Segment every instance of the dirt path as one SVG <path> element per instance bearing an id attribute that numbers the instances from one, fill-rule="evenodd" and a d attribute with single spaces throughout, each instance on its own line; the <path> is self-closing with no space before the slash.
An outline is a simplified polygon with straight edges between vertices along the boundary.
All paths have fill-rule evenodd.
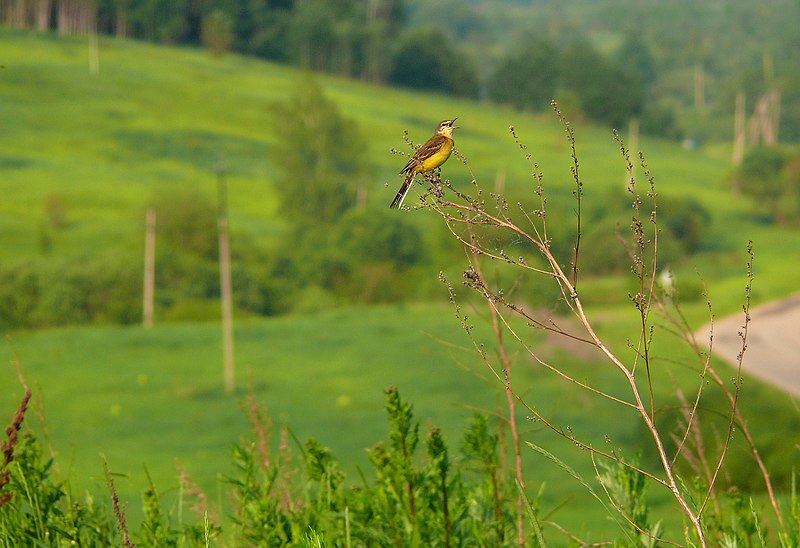
<path id="1" fill-rule="evenodd" d="M 800 396 L 800 293 L 786 299 L 762 305 L 751 310 L 751 321 L 748 328 L 747 347 L 743 363 L 743 370 L 795 396 Z M 713 354 L 736 366 L 742 342 L 739 333 L 744 323 L 744 315 L 742 313 L 714 322 Z M 709 329 L 706 325 L 699 333 L 707 334 Z"/>

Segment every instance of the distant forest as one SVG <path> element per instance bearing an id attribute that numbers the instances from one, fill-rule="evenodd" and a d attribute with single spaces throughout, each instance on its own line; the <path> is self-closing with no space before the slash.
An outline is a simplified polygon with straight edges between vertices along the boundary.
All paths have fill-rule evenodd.
<path id="1" fill-rule="evenodd" d="M 755 121 L 766 144 L 800 139 L 800 66 L 796 63 L 800 45 L 800 3 L 795 0 L 671 0 L 387 0 L 0 0 L 0 18 L 8 26 L 71 34 L 101 33 L 161 43 L 195 45 L 219 54 L 232 51 L 376 83 L 492 100 L 522 109 L 544 110 L 554 97 L 573 114 L 620 128 L 635 118 L 645 133 L 698 142 L 733 138 L 735 118 L 761 116 Z"/>

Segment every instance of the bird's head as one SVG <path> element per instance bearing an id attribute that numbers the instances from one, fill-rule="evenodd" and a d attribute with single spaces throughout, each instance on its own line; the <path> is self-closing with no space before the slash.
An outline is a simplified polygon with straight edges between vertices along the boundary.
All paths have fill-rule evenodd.
<path id="1" fill-rule="evenodd" d="M 437 134 L 444 135 L 450 137 L 453 131 L 459 127 L 454 125 L 457 118 L 453 118 L 455 119 L 441 121 L 438 126 L 436 132 Z"/>

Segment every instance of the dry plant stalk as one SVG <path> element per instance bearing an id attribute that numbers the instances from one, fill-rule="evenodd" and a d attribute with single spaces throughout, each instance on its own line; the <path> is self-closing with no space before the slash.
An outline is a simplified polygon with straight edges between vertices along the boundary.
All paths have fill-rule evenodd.
<path id="1" fill-rule="evenodd" d="M 512 363 L 503 341 L 502 328 L 499 316 L 495 308 L 489 305 L 492 322 L 492 328 L 498 344 L 499 354 L 503 369 L 504 384 L 508 408 L 508 422 L 511 432 L 514 454 L 516 479 L 521 489 L 525 488 L 519 433 L 516 421 L 516 402 L 511 383 L 512 371 Z M 524 546 L 525 542 L 523 498 L 521 492 L 517 498 L 517 538 L 519 546 Z M 472 262 L 475 268 L 475 274 L 483 280 L 483 274 L 480 268 L 480 262 L 478 256 L 473 253 Z"/>
<path id="2" fill-rule="evenodd" d="M 273 457 L 271 446 L 272 442 L 273 422 L 267 408 L 260 405 L 257 400 L 252 368 L 248 368 L 248 389 L 244 405 L 244 410 L 252 432 L 256 438 L 256 448 L 259 459 L 258 464 L 261 472 L 266 473 L 272 470 L 277 470 L 275 489 L 270 491 L 269 497 L 277 496 L 283 509 L 291 511 L 297 508 L 300 503 L 293 497 L 291 489 L 294 481 L 292 467 L 287 465 L 293 461 L 289 431 L 286 425 L 280 426 L 277 456 Z"/>
<path id="3" fill-rule="evenodd" d="M 57 452 L 53 443 L 50 435 L 47 421 L 45 419 L 45 399 L 41 387 L 37 382 L 37 397 L 33 401 L 33 409 L 38 421 L 40 430 L 52 459 L 52 469 L 56 477 L 60 478 L 60 468 L 57 459 Z M 10 336 L 6 336 L 6 341 L 12 352 L 13 358 L 12 362 L 17 374 L 18 379 L 21 385 L 26 391 L 30 391 L 30 385 L 25 370 L 23 369 L 21 361 L 14 342 Z"/>
<path id="4" fill-rule="evenodd" d="M 692 350 L 701 366 L 701 380 L 687 422 L 686 432 L 673 460 L 678 459 L 696 415 L 698 405 L 705 381 L 709 377 L 722 391 L 729 403 L 731 415 L 725 441 L 726 447 L 730 442 L 734 427 L 739 428 L 758 467 L 765 485 L 770 503 L 780 528 L 784 529 L 784 520 L 776 496 L 769 472 L 760 454 L 744 417 L 738 405 L 739 390 L 741 385 L 741 371 L 747 346 L 747 334 L 751 319 L 750 314 L 751 296 L 753 277 L 753 244 L 750 240 L 747 245 L 747 283 L 745 287 L 745 301 L 742 307 L 743 324 L 739 334 L 741 341 L 741 349 L 737 356 L 737 375 L 734 380 L 734 390 L 730 389 L 719 373 L 710 363 L 714 334 L 712 304 L 707 301 L 711 322 L 711 328 L 707 344 L 701 344 L 679 307 L 668 307 L 660 295 L 656 295 L 659 308 L 680 338 Z M 704 508 L 708 502 L 709 498 L 713 499 L 713 484 L 722 463 L 723 454 L 719 458 L 703 503 Z"/>
<path id="5" fill-rule="evenodd" d="M 103 454 L 103 466 L 106 483 L 112 496 L 112 505 L 115 516 L 117 519 L 117 524 L 124 548 L 134 548 L 135 544 L 131 541 L 128 527 L 125 515 L 121 507 L 118 494 L 109 467 L 107 460 Z"/>
<path id="6" fill-rule="evenodd" d="M 750 437 L 738 408 L 741 366 L 746 340 L 752 272 L 752 248 L 748 245 L 748 279 L 741 353 L 732 391 L 710 364 L 710 349 L 704 349 L 693 339 L 681 316 L 676 319 L 656 289 L 658 249 L 657 198 L 654 179 L 641 152 L 637 158 L 648 184 L 645 200 L 639 190 L 631 157 L 621 138 L 614 132 L 627 168 L 628 180 L 627 190 L 632 200 L 631 241 L 625 243 L 638 284 L 637 291 L 629 296 L 639 316 L 638 337 L 628 345 L 634 356 L 629 362 L 616 355 L 598 334 L 583 305 L 578 290 L 583 187 L 572 128 L 553 102 L 555 113 L 564 126 L 571 152 L 577 222 L 570 271 L 563 269 L 551 250 L 547 224 L 546 200 L 541 172 L 529 153 L 524 155 L 531 167 L 539 208 L 531 211 L 520 204 L 518 214 L 525 222 L 525 228 L 510 217 L 510 204 L 501 196 L 492 193 L 487 201 L 467 161 L 455 150 L 456 155 L 471 171 L 474 196 L 460 191 L 434 173 L 426 176 L 432 190 L 421 196 L 420 207 L 440 215 L 453 237 L 467 250 L 469 266 L 464 275 L 464 284 L 481 296 L 490 311 L 500 356 L 492 357 L 483 348 L 456 304 L 456 310 L 479 356 L 508 393 L 509 416 L 516 457 L 516 475 L 522 485 L 523 479 L 519 453 L 519 437 L 514 418 L 515 404 L 519 403 L 536 421 L 597 458 L 613 461 L 639 473 L 669 491 L 682 512 L 690 521 L 700 546 L 707 546 L 706 534 L 701 521 L 707 502 L 713 499 L 715 483 L 729 448 L 734 427 L 741 427 L 764 476 L 775 510 L 779 514 L 766 470 Z M 614 453 L 600 449 L 553 423 L 520 395 L 511 385 L 511 366 L 502 335 L 507 333 L 538 364 L 573 385 L 624 409 L 634 410 L 649 434 L 660 464 L 659 473 L 649 472 Z M 668 455 L 665 442 L 675 434 L 662 430 L 655 422 L 656 406 L 650 367 L 652 362 L 651 347 L 654 329 L 652 316 L 656 312 L 675 325 L 700 358 L 701 381 L 693 401 L 686 404 L 685 429 L 677 437 L 679 448 L 675 456 Z M 714 462 L 708 465 L 708 488 L 699 506 L 693 506 L 689 495 L 675 474 L 676 461 L 693 429 L 697 409 L 707 375 L 727 394 L 730 405 L 727 434 Z M 588 382 L 581 381 L 540 357 L 511 322 L 513 316 L 522 318 L 527 325 L 595 347 L 621 375 L 627 388 L 627 397 L 611 395 Z M 544 322 L 536 318 L 521 304 L 512 301 L 502 289 L 492 289 L 479 264 L 486 259 L 514 267 L 521 276 L 532 275 L 558 286 L 562 301 L 580 323 L 583 333 L 572 332 L 552 321 Z M 513 257 L 475 234 L 488 232 L 512 237 L 533 247 L 541 258 Z M 676 543 L 654 536 L 623 516 L 642 534 L 670 544 Z M 637 370 L 644 368 L 644 388 L 637 383 Z M 526 150 L 511 126 L 510 131 L 519 149 Z M 441 188 L 449 189 L 456 198 L 446 199 Z M 643 211 L 645 201 L 652 208 L 648 214 Z M 455 302 L 455 293 L 450 286 L 451 301 Z M 519 542 L 524 542 L 520 524 Z"/>
<path id="7" fill-rule="evenodd" d="M 252 368 L 248 367 L 248 389 L 245 402 L 245 414 L 257 439 L 257 448 L 260 459 L 259 463 L 262 470 L 267 470 L 271 468 L 272 464 L 270 447 L 272 432 L 272 422 L 268 412 L 264 410 L 259 406 L 256 395 L 253 377 Z"/>
<path id="8" fill-rule="evenodd" d="M 10 481 L 10 473 L 9 466 L 14 458 L 14 452 L 19 440 L 18 434 L 21 428 L 32 392 L 27 389 L 14 415 L 10 424 L 5 430 L 7 439 L 0 443 L 0 452 L 3 456 L 2 463 L 0 466 L 0 492 Z M 11 491 L 7 493 L 0 493 L 0 508 L 8 503 L 14 495 Z"/>
<path id="9" fill-rule="evenodd" d="M 185 494 L 192 502 L 190 507 L 193 512 L 202 517 L 206 517 L 213 526 L 219 526 L 219 514 L 215 508 L 211 507 L 206 494 L 202 489 L 191 477 L 182 462 L 176 460 L 176 467 L 178 472 L 182 498 Z"/>

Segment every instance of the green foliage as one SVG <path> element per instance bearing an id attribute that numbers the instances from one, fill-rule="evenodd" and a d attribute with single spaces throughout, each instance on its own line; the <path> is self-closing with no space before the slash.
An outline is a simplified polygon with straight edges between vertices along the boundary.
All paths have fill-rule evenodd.
<path id="1" fill-rule="evenodd" d="M 436 28 L 426 28 L 407 34 L 399 46 L 389 78 L 389 82 L 399 86 L 442 92 L 465 97 L 477 97 L 479 89 L 476 69 L 470 58 L 452 47 L 446 35 Z"/>
<path id="2" fill-rule="evenodd" d="M 0 506 L 0 546 L 123 546 L 118 520 L 108 502 L 115 493 L 97 498 L 89 493 L 80 498 L 74 496 L 67 485 L 55 479 L 53 471 L 54 460 L 44 457 L 40 443 L 27 431 L 16 447 L 9 487 L 13 495 L 7 504 Z M 209 541 L 219 535 L 220 529 L 206 522 L 200 525 L 184 524 L 175 528 L 173 517 L 165 513 L 153 482 L 142 494 L 145 518 L 134 537 L 138 546 L 164 547 L 177 546 L 209 546 Z"/>
<path id="3" fill-rule="evenodd" d="M 108 250 L 97 254 L 58 258 L 45 257 L 0 264 L 0 329 L 12 329 L 97 323 L 133 324 L 141 321 L 142 264 L 138 253 Z M 219 274 L 213 235 L 206 232 L 204 238 L 201 217 L 203 208 L 191 206 L 184 209 L 176 202 L 176 218 L 163 215 L 164 235 L 156 245 L 156 316 L 161 321 L 213 320 L 219 318 Z M 232 273 L 234 284 L 234 301 L 239 310 L 262 315 L 271 315 L 281 311 L 275 281 L 249 257 L 247 261 L 243 258 L 234 258 Z M 186 213 L 186 225 L 198 227 L 195 231 L 184 232 L 181 213 Z M 199 253 L 213 254 L 208 258 L 201 257 Z M 190 215 L 197 210 L 198 216 Z"/>
<path id="4" fill-rule="evenodd" d="M 297 228 L 312 224 L 323 226 L 330 225 L 343 213 L 355 204 L 357 187 L 364 182 L 369 173 L 366 142 L 354 121 L 341 115 L 336 104 L 325 97 L 322 88 L 315 80 L 306 79 L 297 83 L 289 99 L 273 105 L 273 126 L 277 139 L 273 152 L 273 158 L 280 171 L 275 181 L 275 188 L 281 200 L 281 211 Z"/>
<path id="5" fill-rule="evenodd" d="M 453 0 L 430 2 L 416 0 L 409 3 L 410 27 L 435 25 L 457 38 L 459 46 L 472 52 L 488 75 L 518 48 L 517 36 L 534 36 L 560 45 L 574 35 L 584 38 L 606 57 L 615 58 L 619 64 L 639 73 L 647 87 L 645 112 L 651 120 L 641 125 L 642 132 L 667 136 L 662 127 L 655 125 L 652 107 L 657 104 L 660 119 L 670 115 L 675 125 L 668 133 L 678 139 L 680 135 L 704 136 L 714 141 L 729 141 L 734 123 L 734 97 L 738 91 L 746 93 L 748 111 L 770 86 L 776 86 L 781 92 L 780 123 L 780 140 L 796 141 L 800 127 L 800 78 L 794 53 L 797 48 L 796 22 L 800 9 L 794 0 L 775 0 L 767 4 L 755 4 L 748 0 L 729 0 L 725 9 L 715 9 L 708 4 L 687 0 L 658 3 L 621 0 L 575 0 L 567 3 L 476 0 L 467 5 Z M 706 91 L 704 105 L 699 111 L 695 107 L 694 66 L 703 68 Z M 464 20 L 478 14 L 482 25 L 472 25 L 463 33 Z M 563 95 L 559 94 L 560 103 L 564 106 Z"/>
<path id="6" fill-rule="evenodd" d="M 290 43 L 300 66 L 314 70 L 323 70 L 333 63 L 331 56 L 337 52 L 338 41 L 342 30 L 341 23 L 347 20 L 343 12 L 348 12 L 346 4 L 338 6 L 331 2 L 326 2 L 322 0 L 306 0 L 295 3 L 288 32 Z"/>
<path id="7" fill-rule="evenodd" d="M 203 18 L 201 33 L 201 40 L 204 46 L 214 55 L 221 55 L 230 51 L 234 42 L 233 29 L 233 22 L 230 16 L 222 10 L 216 9 Z"/>
<path id="8" fill-rule="evenodd" d="M 229 526 L 219 527 L 204 517 L 202 524 L 177 522 L 171 512 L 166 512 L 152 480 L 142 494 L 144 521 L 129 534 L 139 546 L 205 546 L 220 534 L 231 541 L 259 545 L 288 545 L 292 546 L 387 542 L 405 545 L 457 545 L 476 539 L 493 543 L 512 522 L 507 512 L 501 511 L 512 499 L 506 490 L 494 492 L 488 497 L 474 497 L 488 483 L 499 485 L 496 477 L 486 479 L 480 472 L 467 484 L 453 471 L 446 444 L 439 430 L 433 428 L 426 439 L 424 455 L 417 450 L 419 422 L 394 388 L 386 390 L 390 428 L 388 444 L 377 444 L 371 452 L 376 476 L 373 485 L 346 489 L 345 476 L 329 449 L 310 439 L 303 447 L 302 474 L 284 446 L 276 456 L 266 453 L 270 448 L 245 441 L 233 448 L 235 471 L 229 482 L 234 505 Z M 14 546 L 40 542 L 51 546 L 70 541 L 81 545 L 106 545 L 119 543 L 118 522 L 126 518 L 113 516 L 109 503 L 98 503 L 91 496 L 79 501 L 51 478 L 51 462 L 43 459 L 39 445 L 29 433 L 17 444 L 9 489 L 14 494 L 8 503 L 0 507 L 0 544 Z M 482 457 L 494 475 L 501 469 L 495 449 L 485 450 L 498 441 L 485 431 L 486 417 L 476 417 L 469 443 L 481 449 Z M 110 483 L 111 497 L 116 497 L 115 487 Z M 489 530 L 483 519 L 491 516 Z"/>
<path id="9" fill-rule="evenodd" d="M 107 252 L 96 255 L 56 260 L 37 259 L 1 265 L 0 270 L 0 329 L 34 327 L 95 322 L 131 323 L 140 319 L 141 279 L 140 265 L 129 253 Z"/>
<path id="10" fill-rule="evenodd" d="M 606 59 L 594 50 L 588 42 L 576 41 L 565 48 L 560 57 L 561 78 L 560 82 L 563 90 L 576 92 L 581 109 L 591 118 L 617 128 L 623 127 L 629 118 L 640 113 L 644 105 L 645 93 L 642 80 L 630 66 L 623 65 L 612 59 Z"/>
<path id="11" fill-rule="evenodd" d="M 635 49 L 641 44 L 634 40 L 624 45 L 622 55 L 618 58 L 609 58 L 600 54 L 588 41 L 577 41 L 560 50 L 546 40 L 540 38 L 514 49 L 499 63 L 487 85 L 488 94 L 496 101 L 513 105 L 517 108 L 531 108 L 535 110 L 546 110 L 555 95 L 568 112 L 573 98 L 577 108 L 594 120 L 616 127 L 621 127 L 630 118 L 640 114 L 646 102 L 646 85 L 652 78 L 652 63 L 646 52 Z M 648 117 L 646 128 L 655 121 Z M 574 120 L 578 116 L 574 112 L 569 115 Z M 669 132 L 671 128 L 659 128 L 663 132 Z"/>
<path id="12" fill-rule="evenodd" d="M 678 125 L 674 110 L 667 105 L 654 101 L 650 101 L 645 104 L 640 115 L 640 127 L 643 134 L 675 140 L 679 140 L 683 138 L 684 132 Z"/>
<path id="13" fill-rule="evenodd" d="M 8 546 L 57 545 L 61 542 L 82 545 L 116 545 L 116 527 L 107 508 L 90 496 L 80 500 L 67 495 L 63 486 L 53 478 L 52 471 L 53 460 L 43 457 L 41 447 L 32 435 L 26 432 L 21 438 L 15 452 L 9 489 L 14 495 L 7 504 L 0 507 L 0 544 Z"/>
<path id="14" fill-rule="evenodd" d="M 292 18 L 291 10 L 293 1 L 289 0 L 264 2 L 260 0 L 236 0 L 237 9 L 233 9 L 235 46 L 236 51 L 280 61 L 287 61 L 291 55 L 288 45 L 289 26 Z"/>
<path id="15" fill-rule="evenodd" d="M 149 485 L 142 493 L 142 498 L 144 517 L 140 530 L 140 534 L 136 544 L 142 546 L 151 546 L 155 548 L 162 546 L 177 546 L 163 514 L 158 494 L 151 478 L 147 473 Z"/>
<path id="16" fill-rule="evenodd" d="M 424 250 L 425 242 L 417 229 L 407 221 L 389 211 L 371 209 L 350 211 L 337 223 L 334 244 L 357 263 L 372 262 L 389 262 L 398 269 L 415 265 L 425 257 Z"/>
<path id="17" fill-rule="evenodd" d="M 787 515 L 790 516 L 785 526 L 784 530 L 779 533 L 780 544 L 783 548 L 787 548 L 795 546 L 800 542 L 800 498 L 797 491 L 797 473 L 795 470 L 792 475 L 791 494 L 789 502 Z"/>
<path id="18" fill-rule="evenodd" d="M 390 52 L 396 44 L 396 37 L 404 23 L 403 2 L 382 0 L 370 2 L 362 0 L 341 0 L 334 2 L 323 0 L 303 0 L 296 2 L 286 2 L 288 8 L 280 12 L 286 21 L 286 37 L 282 57 L 293 61 L 301 67 L 316 70 L 325 70 L 348 76 L 359 76 L 374 82 L 382 82 L 391 65 Z M 254 15 L 264 11 L 262 7 L 251 10 Z"/>
<path id="19" fill-rule="evenodd" d="M 475 414 L 465 433 L 461 449 L 465 459 L 465 469 L 483 480 L 473 484 L 470 497 L 478 503 L 471 506 L 470 511 L 477 523 L 484 524 L 472 530 L 471 534 L 484 545 L 495 545 L 502 544 L 510 533 L 507 526 L 513 519 L 507 506 L 503 504 L 503 493 L 508 492 L 510 480 L 500 466 L 498 456 L 499 434 L 490 428 L 488 416 L 480 414 Z"/>
<path id="20" fill-rule="evenodd" d="M 282 211 L 291 221 L 290 237 L 284 240 L 273 267 L 273 276 L 283 284 L 285 296 L 311 285 L 350 299 L 369 302 L 401 299 L 404 295 L 401 275 L 424 257 L 422 238 L 414 227 L 388 212 L 355 207 L 357 185 L 365 185 L 370 171 L 366 153 L 368 146 L 354 122 L 341 116 L 336 105 L 324 96 L 320 87 L 313 80 L 301 83 L 290 100 L 275 106 L 275 126 L 280 142 L 274 149 L 275 161 L 281 169 L 276 188 L 281 196 Z M 296 305 L 286 305 L 296 310 Z"/>
<path id="21" fill-rule="evenodd" d="M 494 546 L 514 524 L 507 507 L 512 498 L 500 467 L 496 448 L 497 438 L 486 431 L 486 417 L 477 417 L 469 436 L 471 446 L 479 447 L 486 466 L 464 482 L 460 473 L 454 472 L 446 444 L 438 428 L 431 429 L 425 441 L 424 456 L 419 450 L 419 421 L 413 417 L 411 405 L 403 401 L 394 387 L 386 390 L 386 410 L 389 421 L 389 441 L 375 444 L 369 452 L 376 476 L 371 484 L 345 489 L 345 476 L 330 451 L 313 440 L 304 445 L 304 478 L 293 486 L 282 483 L 286 461 L 267 468 L 258 464 L 253 444 L 247 449 L 239 445 L 234 452 L 239 472 L 231 481 L 237 493 L 238 510 L 234 520 L 243 539 L 256 544 L 315 545 L 319 538 L 332 545 L 348 545 L 352 543 L 432 546 L 457 545 L 474 540 Z M 281 493 L 284 488 L 303 490 L 292 495 Z M 495 491 L 485 492 L 485 485 L 494 485 Z M 307 502 L 301 504 L 291 503 L 299 498 Z"/>
<path id="22" fill-rule="evenodd" d="M 630 467 L 618 462 L 599 461 L 598 465 L 600 470 L 599 478 L 614 505 L 626 519 L 630 527 L 628 534 L 628 539 L 636 539 L 630 546 L 639 546 L 653 547 L 658 544 L 652 537 L 659 536 L 662 528 L 660 523 L 651 524 L 648 514 L 649 508 L 646 499 L 647 483 L 644 475 Z M 640 457 L 638 453 L 629 463 L 634 466 L 639 466 Z"/>
<path id="23" fill-rule="evenodd" d="M 168 0 L 140 0 L 117 7 L 125 8 L 127 28 L 116 28 L 117 32 L 134 36 L 139 36 L 147 40 L 168 43 L 175 43 L 190 39 L 196 39 L 199 29 L 193 28 L 188 16 L 189 1 L 185 0 L 172 1 Z M 107 17 L 112 20 L 114 13 L 110 12 Z M 107 9 L 111 7 L 106 4 L 100 4 Z"/>
<path id="24" fill-rule="evenodd" d="M 649 86 L 657 79 L 656 68 L 656 62 L 648 44 L 639 29 L 628 32 L 617 54 L 617 60 L 620 65 L 626 67 L 637 77 L 638 84 L 642 86 Z"/>
<path id="25" fill-rule="evenodd" d="M 772 204 L 780 195 L 779 176 L 785 161 L 785 154 L 779 148 L 762 146 L 749 150 L 742 162 L 740 172 L 742 191 L 753 196 L 758 201 Z"/>
<path id="26" fill-rule="evenodd" d="M 582 237 L 580 252 L 580 268 L 583 273 L 595 275 L 628 272 L 630 265 L 629 248 L 631 237 L 630 228 L 632 217 L 630 196 L 622 192 L 606 192 L 586 199 L 584 203 Z M 689 196 L 659 195 L 657 197 L 657 219 L 659 231 L 658 250 L 660 264 L 676 266 L 684 263 L 692 255 L 701 250 L 711 222 L 711 213 L 699 201 Z M 572 258 L 574 241 L 561 235 L 565 227 L 553 228 L 554 239 L 553 246 L 554 254 L 566 263 Z M 567 199 L 559 197 L 548 204 L 549 215 L 553 218 L 561 218 L 572 214 L 572 205 Z M 645 202 L 643 206 L 649 214 L 653 204 Z M 652 223 L 647 223 L 648 234 L 652 235 Z"/>
<path id="27" fill-rule="evenodd" d="M 26 63 L 6 67 L 2 104 L 15 106 L 3 112 L 8 132 L 0 132 L 0 185 L 10 198 L 2 203 L 3 229 L 0 233 L 0 270 L 13 269 L 19 262 L 44 264 L 33 258 L 45 254 L 54 272 L 65 263 L 91 262 L 111 248 L 104 271 L 117 272 L 121 262 L 140 278 L 143 211 L 162 194 L 190 186 L 202 202 L 216 198 L 215 167 L 224 162 L 228 175 L 230 224 L 234 262 L 234 293 L 240 310 L 270 315 L 295 308 L 283 287 L 284 279 L 273 276 L 272 261 L 280 260 L 281 244 L 296 240 L 286 228 L 291 220 L 276 203 L 274 148 L 267 103 L 285 99 L 297 74 L 287 69 L 234 56 L 217 59 L 190 49 L 159 48 L 160 64 L 150 63 L 156 49 L 140 42 L 100 38 L 105 69 L 102 78 L 85 81 L 85 41 L 79 38 L 54 38 L 4 30 L 1 48 Z M 425 139 L 442 114 L 454 110 L 466 120 L 456 139 L 460 151 L 479 162 L 478 179 L 486 184 L 503 168 L 512 202 L 527 202 L 531 191 L 526 171 L 507 139 L 508 112 L 485 103 L 458 102 L 436 95 L 420 95 L 324 77 L 319 80 L 344 113 L 357 117 L 360 127 L 369 132 L 367 155 L 377 176 L 365 180 L 365 209 L 382 211 L 391 197 L 383 182 L 395 183 L 398 159 L 386 151 L 399 145 L 404 128 L 416 139 Z M 740 233 L 757 234 L 761 253 L 760 298 L 778 297 L 795 290 L 785 272 L 785 242 L 797 242 L 797 234 L 765 225 L 762 217 L 750 215 L 751 202 L 731 195 L 722 179 L 730 164 L 714 152 L 687 151 L 669 142 L 648 141 L 649 160 L 657 166 L 664 193 L 696 197 L 712 214 L 711 231 L 698 256 L 684 264 L 690 279 L 698 261 L 711 265 L 710 287 L 721 283 L 739 286 L 732 271 L 717 254 L 732 250 Z M 552 117 L 518 113 L 513 122 L 531 142 L 534 159 L 555 176 L 543 181 L 552 200 L 569 193 L 568 180 L 562 177 L 563 153 Z M 594 190 L 621 187 L 620 163 L 606 129 L 583 126 L 582 168 Z M 389 265 L 372 263 L 364 274 L 393 295 L 376 299 L 427 299 L 442 294 L 435 277 L 442 268 L 423 259 L 396 284 L 388 279 Z M 198 270 L 206 289 L 189 284 L 183 297 L 179 287 L 165 286 L 172 295 L 158 295 L 157 323 L 174 306 L 184 306 L 186 320 L 190 305 L 179 305 L 183 298 L 207 300 L 204 318 L 210 317 L 218 291 L 214 236 L 204 242 L 208 264 Z M 443 232 L 415 215 L 397 216 L 425 237 L 425 257 L 435 257 L 448 272 L 463 257 L 444 244 Z M 63 207 L 65 226 L 57 229 L 50 225 L 44 204 L 55 194 Z M 458 162 L 449 161 L 444 172 L 458 189 L 469 188 L 468 174 Z M 569 262 L 570 234 L 558 235 L 556 223 L 550 223 L 555 245 L 565 242 L 564 261 Z M 136 322 L 141 299 L 132 294 L 125 307 Z M 575 215 L 566 198 L 562 214 L 571 219 Z M 168 245 L 159 233 L 156 248 L 159 255 Z M 63 147 L 64 132 L 68 132 L 76 146 Z M 157 224 L 162 228 L 171 213 L 168 208 Z M 721 312 L 738 309 L 737 303 L 727 302 Z M 37 307 L 22 303 L 23 317 Z M 116 313 L 99 315 L 109 321 L 116 321 Z M 140 291 L 140 280 L 124 285 Z M 236 282 L 239 269 L 246 288 Z M 211 109 L 208 97 L 220 98 Z M 81 184 L 63 185 L 68 178 Z M 210 222 L 204 232 L 214 234 Z M 624 230 L 628 215 L 620 220 Z"/>
<path id="28" fill-rule="evenodd" d="M 218 254 L 217 229 L 217 208 L 208 197 L 194 189 L 187 187 L 165 189 L 154 196 L 153 201 L 157 216 L 157 234 L 159 239 L 157 244 L 166 245 L 169 254 L 179 252 L 192 254 L 207 260 L 216 260 Z"/>
<path id="29" fill-rule="evenodd" d="M 552 45 L 544 41 L 540 40 L 522 47 L 499 64 L 488 84 L 488 92 L 491 98 L 498 102 L 511 104 L 517 108 L 530 108 L 534 110 L 543 110 L 548 108 L 556 90 L 559 74 L 558 52 Z"/>
<path id="30" fill-rule="evenodd" d="M 322 280 L 322 286 L 335 290 L 337 294 L 361 302 L 377 302 L 400 301 L 406 297 L 414 282 L 413 268 L 429 259 L 426 250 L 429 246 L 423 239 L 418 229 L 403 218 L 393 214 L 390 210 L 352 210 L 337 221 L 327 239 L 328 245 L 317 249 L 317 253 L 324 263 L 319 265 L 317 272 L 327 272 L 328 280 Z M 324 264 L 330 266 L 326 270 Z"/>
<path id="31" fill-rule="evenodd" d="M 690 197 L 682 196 L 667 195 L 658 197 L 658 218 L 659 226 L 665 239 L 679 244 L 681 251 L 687 255 L 695 253 L 700 250 L 704 238 L 708 231 L 711 220 L 711 213 L 698 201 Z M 675 260 L 680 258 L 667 255 L 667 260 Z"/>
<path id="32" fill-rule="evenodd" d="M 777 147 L 759 146 L 748 151 L 733 178 L 733 183 L 742 193 L 751 197 L 758 206 L 768 211 L 779 224 L 796 224 L 800 218 L 800 155 L 796 150 L 791 152 Z"/>

